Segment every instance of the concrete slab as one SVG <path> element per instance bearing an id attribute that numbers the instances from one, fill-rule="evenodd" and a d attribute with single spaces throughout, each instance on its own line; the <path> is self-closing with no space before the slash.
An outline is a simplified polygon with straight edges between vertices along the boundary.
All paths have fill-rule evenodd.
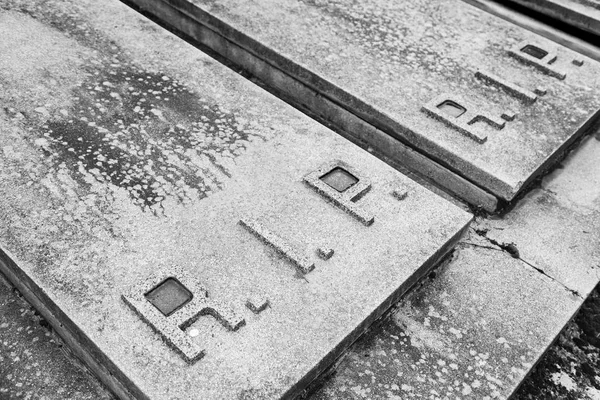
<path id="1" fill-rule="evenodd" d="M 600 1 L 594 0 L 510 0 L 516 3 L 565 23 L 572 25 L 572 26 L 590 33 L 600 36 Z"/>
<path id="2" fill-rule="evenodd" d="M 597 248 L 596 232 L 588 231 L 590 224 L 598 222 L 599 199 L 595 161 L 600 157 L 600 140 L 590 137 L 564 161 L 564 166 L 545 177 L 541 188 L 522 199 L 522 203 L 503 219 L 480 220 L 458 247 L 450 261 L 432 274 L 422 287 L 412 292 L 390 313 L 351 348 L 350 353 L 338 364 L 334 376 L 310 397 L 314 399 L 343 398 L 454 398 L 506 398 L 513 392 L 587 295 L 587 287 L 598 281 L 595 271 L 600 261 L 600 255 L 584 243 L 586 239 Z M 553 219 L 565 224 L 567 231 L 563 236 L 565 244 L 547 238 L 548 232 L 561 232 Z M 513 243 L 521 259 L 513 258 L 517 253 L 504 250 L 492 241 L 502 244 Z M 523 242 L 526 228 L 531 237 L 529 242 Z M 532 245 L 536 240 L 540 250 L 536 253 Z M 487 235 L 477 233 L 488 228 Z M 526 224 L 531 218 L 538 223 Z"/>
<path id="3" fill-rule="evenodd" d="M 0 159 L 2 271 L 59 332 L 78 355 L 120 398 L 276 398 L 296 395 L 326 368 L 379 316 L 453 247 L 471 220 L 471 215 L 419 186 L 384 163 L 266 93 L 118 2 L 9 2 L 0 10 L 0 84 L 0 131 Z"/>
<path id="4" fill-rule="evenodd" d="M 588 123 L 596 118 L 600 103 L 597 93 L 599 64 L 554 43 L 458 1 L 368 2 L 360 5 L 323 1 L 318 2 L 291 0 L 274 4 L 267 0 L 250 3 L 236 0 L 215 3 L 201 0 L 134 0 L 136 4 L 166 23 L 242 66 L 274 88 L 319 114 L 318 107 L 311 107 L 311 101 L 285 88 L 289 81 L 299 82 L 408 146 L 502 199 L 509 201 L 538 175 L 551 166 L 573 140 L 585 131 Z M 457 105 L 461 115 L 449 113 L 445 103 Z M 281 77 L 271 70 L 281 71 L 288 79 Z M 352 131 L 358 139 L 361 132 Z"/>

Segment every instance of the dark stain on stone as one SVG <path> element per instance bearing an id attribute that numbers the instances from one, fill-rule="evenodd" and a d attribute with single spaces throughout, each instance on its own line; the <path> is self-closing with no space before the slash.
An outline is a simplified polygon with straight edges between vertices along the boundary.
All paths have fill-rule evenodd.
<path id="1" fill-rule="evenodd" d="M 81 187 L 88 187 L 84 174 L 89 173 L 101 182 L 108 182 L 127 191 L 134 204 L 145 210 L 157 205 L 152 211 L 160 210 L 164 199 L 170 196 L 181 202 L 204 198 L 210 191 L 221 187 L 220 174 L 229 177 L 230 173 L 220 160 L 232 159 L 245 149 L 249 135 L 233 114 L 223 111 L 209 99 L 204 98 L 165 73 L 148 71 L 130 62 L 116 43 L 90 28 L 87 23 L 53 9 L 47 13 L 42 13 L 38 4 L 23 5 L 27 14 L 63 32 L 85 46 L 97 51 L 95 57 L 87 61 L 85 68 L 88 78 L 72 92 L 73 106 L 61 116 L 52 118 L 40 129 L 52 148 L 51 158 L 56 166 L 64 164 Z"/>

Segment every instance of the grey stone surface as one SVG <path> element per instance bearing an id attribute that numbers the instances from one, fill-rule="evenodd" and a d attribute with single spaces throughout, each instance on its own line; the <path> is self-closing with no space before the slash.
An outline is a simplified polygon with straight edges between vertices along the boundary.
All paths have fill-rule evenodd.
<path id="1" fill-rule="evenodd" d="M 571 25 L 578 28 L 596 35 L 600 35 L 600 2 L 596 0 L 511 0 L 511 1 Z"/>
<path id="2" fill-rule="evenodd" d="M 339 160 L 335 160 L 327 163 L 312 171 L 304 177 L 304 182 L 325 198 L 355 218 L 366 226 L 370 226 L 375 220 L 374 216 L 371 212 L 366 211 L 358 204 L 356 204 L 358 200 L 371 190 L 371 183 L 369 179 L 362 177 L 356 172 L 352 166 Z M 335 170 L 340 168 L 349 173 L 354 177 L 360 177 L 358 182 L 342 191 L 338 190 L 323 180 L 323 177 Z"/>
<path id="3" fill-rule="evenodd" d="M 113 399 L 109 392 L 76 360 L 67 352 L 64 343 L 52 330 L 46 321 L 20 296 L 16 293 L 11 285 L 0 274 L 0 399 L 7 400 L 18 399 L 71 400 L 109 400 Z"/>
<path id="4" fill-rule="evenodd" d="M 171 25 L 191 35 L 203 25 L 222 35 L 233 44 L 264 60 L 273 68 L 281 70 L 406 144 L 415 148 L 503 199 L 510 200 L 537 175 L 547 169 L 575 137 L 584 132 L 587 122 L 595 118 L 600 102 L 597 92 L 599 65 L 586 57 L 580 68 L 571 62 L 582 57 L 559 45 L 458 1 L 384 2 L 378 1 L 355 3 L 290 0 L 275 4 L 268 0 L 249 3 L 235 0 L 216 3 L 202 0 L 178 0 L 153 2 L 137 0 L 136 4 L 149 8 Z M 500 130 L 483 123 L 477 124 L 487 131 L 488 140 L 482 144 L 420 111 L 423 106 L 442 92 L 465 97 L 478 107 L 492 109 L 498 116 L 509 110 L 517 115 Z M 530 92 L 541 86 L 549 92 L 534 104 L 525 104 L 502 90 L 473 78 L 478 69 L 484 69 Z M 556 61 L 539 70 L 540 63 L 532 65 L 510 56 L 510 49 L 524 41 L 535 43 L 543 50 L 557 55 Z M 246 66 L 238 48 L 233 45 L 231 50 L 211 38 L 204 43 Z M 564 80 L 548 75 L 549 70 L 560 70 Z M 282 83 L 267 79 L 275 88 Z M 311 102 L 297 99 L 309 107 Z"/>
<path id="5" fill-rule="evenodd" d="M 250 83 L 117 1 L 11 1 L 3 3 L 0 13 L 0 83 L 0 150 L 2 270 L 23 290 L 94 369 L 122 398 L 274 398 L 296 394 L 328 365 L 387 308 L 450 250 L 471 220 L 471 215 L 416 184 L 384 163 Z M 347 168 L 359 181 L 336 198 L 324 196 L 305 183 L 304 177 L 333 161 Z M 249 216 L 314 261 L 315 269 L 303 275 L 279 251 L 260 241 L 237 222 Z M 145 296 L 167 278 L 177 279 L 195 297 L 170 316 L 162 314 Z M 357 206 L 374 216 L 374 222 L 365 226 L 346 210 Z M 318 259 L 317 249 L 332 248 L 336 252 L 327 260 Z M 394 191 L 405 190 L 408 195 L 400 201 Z M 186 346 L 187 360 L 176 351 Z M 200 352 L 189 353 L 192 341 Z"/>
<path id="6" fill-rule="evenodd" d="M 561 69 L 556 68 L 553 64 L 557 61 L 557 56 L 556 52 L 543 50 L 543 46 L 538 45 L 536 42 L 529 40 L 525 40 L 524 42 L 518 43 L 507 51 L 511 56 L 523 63 L 531 66 L 550 76 L 563 80 L 566 78 L 566 73 Z M 578 59 L 573 59 L 572 62 L 574 65 L 578 65 Z"/>

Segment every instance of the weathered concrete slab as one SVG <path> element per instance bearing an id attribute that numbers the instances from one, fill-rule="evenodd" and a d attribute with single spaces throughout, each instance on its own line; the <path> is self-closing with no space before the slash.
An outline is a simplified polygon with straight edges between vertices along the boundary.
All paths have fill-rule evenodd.
<path id="1" fill-rule="evenodd" d="M 594 0 L 510 0 L 516 3 L 573 26 L 580 29 L 600 36 L 600 1 Z"/>
<path id="2" fill-rule="evenodd" d="M 120 398 L 276 398 L 295 395 L 343 352 L 369 325 L 450 250 L 470 221 L 470 215 L 406 178 L 376 158 L 281 102 L 118 2 L 13 2 L 4 4 L 0 13 L 0 84 L 0 131 L 0 161 L 2 270 L 56 328 L 74 350 Z"/>
<path id="3" fill-rule="evenodd" d="M 133 2 L 163 21 L 222 54 L 319 115 L 318 107 L 311 107 L 311 101 L 286 88 L 290 80 L 299 82 L 412 148 L 504 200 L 510 200 L 533 179 L 548 167 L 595 117 L 600 105 L 598 93 L 600 70 L 598 63 L 459 1 L 385 2 L 348 3 L 289 0 L 275 4 L 267 0 L 249 3 L 235 0 L 216 3 L 202 0 L 137 0 Z M 436 181 L 448 185 L 440 175 Z M 360 131 L 349 132 L 361 138 Z"/>

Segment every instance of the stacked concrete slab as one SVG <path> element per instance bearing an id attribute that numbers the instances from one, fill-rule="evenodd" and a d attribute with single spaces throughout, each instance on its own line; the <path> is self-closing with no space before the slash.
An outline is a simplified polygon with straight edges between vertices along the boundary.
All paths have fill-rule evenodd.
<path id="1" fill-rule="evenodd" d="M 323 2 L 228 2 L 140 1 L 135 3 L 199 47 L 207 46 L 261 80 L 269 89 L 337 130 L 324 128 L 118 2 L 28 2 L 16 0 L 2 6 L 2 132 L 1 215 L 2 270 L 109 389 L 120 398 L 285 398 L 309 394 L 315 398 L 508 398 L 597 283 L 600 194 L 595 187 L 599 143 L 589 136 L 561 169 L 544 178 L 540 187 L 525 193 L 533 181 L 555 165 L 593 125 L 600 103 L 597 63 L 459 2 L 363 3 L 357 6 Z M 513 208 L 503 216 L 479 217 L 464 236 L 472 216 L 458 207 L 464 201 L 491 211 L 512 201 Z M 410 169 L 426 187 L 451 193 L 458 201 L 449 203 L 375 158 L 372 152 L 400 170 Z M 346 349 L 384 312 L 384 318 L 346 353 Z M 385 313 L 416 281 L 421 286 Z M 7 379 L 1 393 L 18 393 Z M 365 148 L 344 141 L 337 132 Z"/>
<path id="2" fill-rule="evenodd" d="M 141 0 L 133 2 L 160 20 L 246 69 L 295 103 L 336 126 L 359 142 L 407 168 L 416 171 L 465 200 L 491 211 L 510 201 L 559 158 L 572 141 L 583 134 L 598 112 L 600 102 L 597 92 L 599 71 L 597 63 L 541 37 L 459 1 L 388 2 L 374 1 L 361 3 L 317 2 L 291 0 L 274 4 L 267 0 L 258 2 L 228 1 L 217 3 L 199 0 Z M 579 110 L 571 109 L 576 97 Z"/>

